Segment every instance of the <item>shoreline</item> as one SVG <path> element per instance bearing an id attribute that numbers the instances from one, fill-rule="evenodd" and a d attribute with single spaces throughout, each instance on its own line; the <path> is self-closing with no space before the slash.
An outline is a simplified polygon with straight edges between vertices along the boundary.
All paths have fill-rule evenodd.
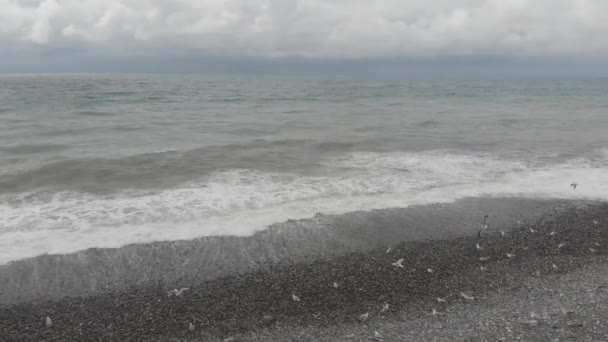
<path id="1" fill-rule="evenodd" d="M 484 215 L 489 214 L 492 229 L 511 229 L 517 220 L 534 221 L 543 215 L 573 205 L 582 205 L 585 201 L 551 200 L 539 200 L 519 198 L 469 198 L 450 203 L 356 212 L 340 215 L 318 215 L 310 219 L 294 220 L 276 224 L 251 236 L 225 236 L 205 237 L 194 240 L 155 242 L 108 249 L 96 248 L 66 255 L 45 255 L 0 266 L 0 305 L 14 303 L 95 295 L 155 285 L 171 288 L 196 285 L 213 279 L 265 269 L 275 264 L 308 262 L 319 257 L 334 257 L 354 252 L 365 252 L 401 241 L 437 240 L 473 235 L 480 229 Z"/>
<path id="2" fill-rule="evenodd" d="M 169 287 L 162 284 L 140 287 L 86 297 L 63 298 L 57 301 L 34 302 L 0 306 L 0 329 L 6 341 L 43 340 L 49 341 L 78 340 L 220 341 L 231 336 L 241 341 L 276 340 L 307 329 L 322 331 L 341 326 L 368 327 L 385 319 L 413 321 L 426 318 L 433 308 L 442 313 L 470 302 L 463 297 L 488 298 L 507 289 L 520 287 L 531 278 L 562 277 L 583 272 L 591 265 L 602 268 L 608 255 L 608 203 L 581 205 L 572 204 L 533 222 L 529 221 L 508 231 L 506 237 L 495 231 L 480 237 L 470 235 L 440 239 L 399 242 L 387 253 L 386 246 L 338 255 L 320 255 L 309 261 L 295 262 L 288 260 L 258 270 L 219 278 L 191 286 L 180 296 L 168 296 Z M 44 322 L 46 316 L 53 318 L 53 327 L 47 328 Z M 403 257 L 403 268 L 391 265 Z M 370 317 L 363 323 L 359 317 L 368 312 Z M 379 312 L 386 303 L 391 304 L 385 313 Z M 353 340 L 367 340 L 368 336 L 355 336 Z M 446 303 L 437 303 L 437 297 L 444 298 Z M 341 336 L 333 336 L 333 340 L 342 340 Z M 189 331 L 189 324 L 193 324 L 195 330 Z M 301 301 L 293 301 L 294 293 Z M 357 328 L 347 329 L 356 334 Z M 483 250 L 476 250 L 477 242 Z M 302 341 L 313 340 L 302 336 Z"/>

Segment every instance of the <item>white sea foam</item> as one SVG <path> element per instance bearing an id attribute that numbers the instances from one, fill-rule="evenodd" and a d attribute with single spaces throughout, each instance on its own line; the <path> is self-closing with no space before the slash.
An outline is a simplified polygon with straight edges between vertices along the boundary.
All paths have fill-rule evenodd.
<path id="1" fill-rule="evenodd" d="M 229 170 L 216 173 L 205 179 L 162 191 L 125 191 L 104 196 L 75 192 L 43 193 L 25 193 L 0 197 L 0 264 L 46 253 L 68 253 L 93 247 L 117 247 L 133 243 L 187 239 L 212 235 L 249 235 L 274 223 L 292 219 L 311 217 L 318 212 L 335 214 L 358 210 L 364 210 L 453 201 L 459 198 L 475 196 L 518 196 L 538 198 L 560 198 L 608 200 L 608 165 L 606 158 L 578 159 L 559 164 L 547 165 L 499 159 L 486 155 L 466 155 L 437 151 L 421 153 L 353 153 L 328 162 L 323 176 L 305 176 L 283 173 L 271 173 L 252 170 Z M 574 191 L 569 185 L 573 182 L 580 184 Z"/>

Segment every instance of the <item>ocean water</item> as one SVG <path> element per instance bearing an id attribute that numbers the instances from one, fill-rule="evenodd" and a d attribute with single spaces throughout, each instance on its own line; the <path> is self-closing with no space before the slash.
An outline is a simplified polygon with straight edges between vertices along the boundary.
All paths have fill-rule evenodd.
<path id="1" fill-rule="evenodd" d="M 93 247 L 118 247 L 136 243 L 179 240 L 218 235 L 249 235 L 285 220 L 313 217 L 317 213 L 338 214 L 361 210 L 407 207 L 414 204 L 445 203 L 468 197 L 510 197 L 608 200 L 608 79 L 368 80 L 351 78 L 155 75 L 0 75 L 0 264 L 40 255 L 69 253 Z"/>

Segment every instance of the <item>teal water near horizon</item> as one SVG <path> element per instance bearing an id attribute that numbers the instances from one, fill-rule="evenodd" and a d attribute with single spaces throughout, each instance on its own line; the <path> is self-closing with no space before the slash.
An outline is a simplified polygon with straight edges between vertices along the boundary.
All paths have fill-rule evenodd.
<path id="1" fill-rule="evenodd" d="M 68 253 L 92 247 L 118 247 L 133 243 L 187 239 L 212 235 L 248 235 L 276 222 L 312 216 L 318 212 L 331 214 L 441 202 L 476 196 L 519 196 L 537 198 L 608 199 L 608 87 L 607 79 L 499 79 L 393 80 L 316 77 L 282 77 L 171 75 L 99 75 L 0 75 L 0 264 L 45 253 Z"/>

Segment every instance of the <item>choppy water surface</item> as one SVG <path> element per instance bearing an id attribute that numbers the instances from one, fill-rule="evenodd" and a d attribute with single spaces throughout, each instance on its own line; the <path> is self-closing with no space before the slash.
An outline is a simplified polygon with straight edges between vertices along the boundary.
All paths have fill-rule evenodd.
<path id="1" fill-rule="evenodd" d="M 535 198 L 608 199 L 608 89 L 608 80 L 412 80 L 390 81 L 326 78 L 303 78 L 113 75 L 36 75 L 27 76 L 0 76 L 0 264 L 45 253 L 67 253 L 92 247 L 117 247 L 132 243 L 184 239 L 210 235 L 246 235 L 287 219 L 310 217 L 318 212 L 333 214 L 353 211 L 450 201 L 469 196 L 521 196 Z"/>

